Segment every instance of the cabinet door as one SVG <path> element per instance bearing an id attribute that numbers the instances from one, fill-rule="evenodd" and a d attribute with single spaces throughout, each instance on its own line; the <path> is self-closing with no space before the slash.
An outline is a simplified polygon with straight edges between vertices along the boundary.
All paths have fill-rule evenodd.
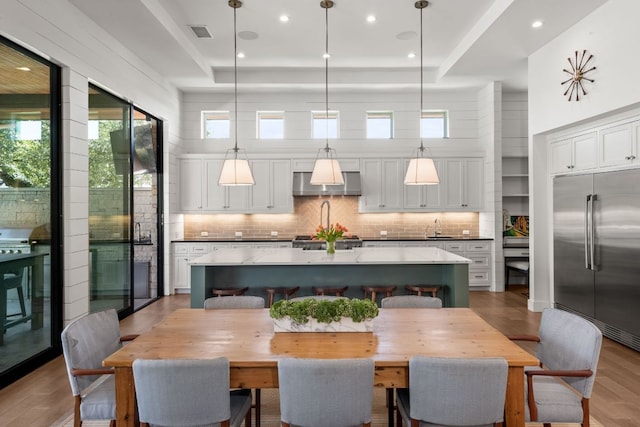
<path id="1" fill-rule="evenodd" d="M 602 130 L 599 135 L 598 151 L 599 155 L 599 166 L 604 167 L 630 164 L 632 161 L 632 147 L 633 143 L 632 138 L 632 127 L 630 123 Z"/>
<path id="2" fill-rule="evenodd" d="M 484 180 L 483 173 L 483 159 L 469 159 L 465 161 L 463 188 L 464 202 L 464 208 L 468 210 L 477 211 L 483 208 L 484 201 L 483 184 Z"/>
<path id="3" fill-rule="evenodd" d="M 206 211 L 222 213 L 226 212 L 241 213 L 247 213 L 249 206 L 249 186 L 222 186 L 218 185 L 218 181 L 223 162 L 223 160 L 205 160 L 206 174 L 200 179 L 204 179 L 203 186 L 206 192 L 206 202 L 203 209 Z"/>
<path id="4" fill-rule="evenodd" d="M 360 198 L 360 211 L 365 212 L 397 212 L 402 211 L 403 190 L 399 187 L 402 183 L 403 161 L 399 159 L 362 159 L 361 164 L 362 195 Z"/>
<path id="5" fill-rule="evenodd" d="M 384 210 L 397 212 L 402 210 L 403 202 L 403 193 L 400 186 L 403 185 L 403 177 L 404 168 L 402 168 L 403 162 L 398 159 L 393 160 L 382 160 L 382 170 L 384 178 L 382 184 L 383 204 Z"/>
<path id="6" fill-rule="evenodd" d="M 271 208 L 268 209 L 272 213 L 293 213 L 293 207 L 292 182 L 291 160 L 272 160 L 270 163 L 270 180 Z"/>
<path id="7" fill-rule="evenodd" d="M 570 172 L 573 166 L 572 153 L 572 142 L 569 138 L 568 140 L 558 141 L 550 144 L 550 169 L 552 174 L 557 174 Z"/>
<path id="8" fill-rule="evenodd" d="M 185 253 L 181 254 L 174 254 L 173 261 L 173 289 L 181 289 L 188 288 L 191 286 L 188 282 L 188 261 L 189 259 L 188 254 Z"/>
<path id="9" fill-rule="evenodd" d="M 575 138 L 573 138 L 573 166 L 572 170 L 574 171 L 590 169 L 594 168 L 598 166 L 597 159 L 598 161 L 597 150 L 597 135 L 595 131 Z"/>
<path id="10" fill-rule="evenodd" d="M 443 190 L 445 193 L 444 207 L 449 210 L 466 211 L 475 211 L 482 209 L 484 200 L 483 189 L 483 159 L 447 159 L 445 162 L 445 168 L 444 179 L 440 181 L 444 186 Z"/>
<path id="11" fill-rule="evenodd" d="M 440 210 L 442 207 L 442 199 L 441 194 L 442 184 L 436 185 L 403 185 L 404 197 L 403 204 L 404 210 L 417 211 L 425 211 Z M 438 159 L 433 159 L 440 178 L 441 180 L 443 170 L 442 166 L 442 161 Z M 408 159 L 404 161 L 404 171 L 406 171 L 409 161 Z"/>
<path id="12" fill-rule="evenodd" d="M 269 160 L 251 160 L 251 167 L 254 178 L 255 183 L 250 190 L 250 208 L 251 212 L 267 212 L 272 204 L 270 191 L 272 186 L 271 181 Z"/>
<path id="13" fill-rule="evenodd" d="M 374 159 L 362 159 L 362 165 L 361 176 L 362 194 L 359 201 L 360 209 L 362 211 L 379 211 L 383 210 L 383 196 L 381 191 L 383 178 L 380 160 Z"/>
<path id="14" fill-rule="evenodd" d="M 182 211 L 199 211 L 203 209 L 203 189 L 202 185 L 203 181 L 203 164 L 201 160 L 197 159 L 183 159 L 180 163 L 180 198 Z"/>

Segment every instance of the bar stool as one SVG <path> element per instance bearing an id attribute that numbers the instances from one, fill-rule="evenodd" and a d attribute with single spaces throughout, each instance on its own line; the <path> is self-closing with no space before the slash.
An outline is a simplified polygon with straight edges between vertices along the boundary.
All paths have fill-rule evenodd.
<path id="1" fill-rule="evenodd" d="M 295 297 L 297 292 L 301 287 L 297 286 L 295 287 L 273 287 L 265 288 L 267 295 L 267 308 L 271 307 L 274 302 L 275 296 L 277 294 L 283 295 L 284 299 L 287 300 L 291 297 Z"/>
<path id="2" fill-rule="evenodd" d="M 371 294 L 371 300 L 376 304 L 376 295 L 379 293 L 385 293 L 387 297 L 392 296 L 392 292 L 396 290 L 398 286 L 392 285 L 394 286 L 360 286 L 364 293 L 364 298 L 367 299 Z"/>
<path id="3" fill-rule="evenodd" d="M 421 297 L 423 294 L 428 294 L 432 297 L 437 297 L 437 293 L 442 289 L 442 285 L 406 285 L 405 288 L 409 294 L 416 294 Z M 444 304 L 444 290 L 441 296 Z"/>
<path id="4" fill-rule="evenodd" d="M 510 271 L 515 271 L 524 275 L 525 277 L 525 283 L 528 288 L 529 284 L 529 261 L 524 261 L 512 260 L 506 262 L 505 265 L 506 272 L 505 273 L 505 289 L 507 289 L 509 285 L 509 275 Z"/>
<path id="5" fill-rule="evenodd" d="M 227 296 L 241 296 L 245 294 L 245 292 L 250 288 L 246 287 L 242 287 L 244 288 L 216 288 L 212 289 L 212 293 L 213 295 L 218 297 Z"/>
<path id="6" fill-rule="evenodd" d="M 323 296 L 325 295 L 344 296 L 344 293 L 348 290 L 348 286 L 343 286 L 345 287 L 312 287 L 312 291 L 317 295 Z"/>
<path id="7" fill-rule="evenodd" d="M 3 278 L 4 290 L 5 294 L 9 289 L 16 289 L 18 295 L 18 299 L 20 307 L 20 314 L 7 314 L 6 317 L 12 316 L 19 315 L 23 318 L 27 316 L 26 307 L 23 288 L 22 284 L 23 280 L 23 269 L 18 272 L 10 272 L 4 273 Z"/>

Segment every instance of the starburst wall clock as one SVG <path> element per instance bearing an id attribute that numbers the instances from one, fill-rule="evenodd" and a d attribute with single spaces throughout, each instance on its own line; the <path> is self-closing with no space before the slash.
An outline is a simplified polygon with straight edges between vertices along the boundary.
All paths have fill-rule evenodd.
<path id="1" fill-rule="evenodd" d="M 594 83 L 594 80 L 586 77 L 586 74 L 595 70 L 595 66 L 588 67 L 594 55 L 592 54 L 587 55 L 587 50 L 581 51 L 583 52 L 575 51 L 575 58 L 567 58 L 571 68 L 561 70 L 571 76 L 568 79 L 562 82 L 561 85 L 569 84 L 568 85 L 563 95 L 568 97 L 568 102 L 575 98 L 575 101 L 580 101 L 580 96 L 585 97 L 587 94 L 585 87 L 586 82 Z"/>

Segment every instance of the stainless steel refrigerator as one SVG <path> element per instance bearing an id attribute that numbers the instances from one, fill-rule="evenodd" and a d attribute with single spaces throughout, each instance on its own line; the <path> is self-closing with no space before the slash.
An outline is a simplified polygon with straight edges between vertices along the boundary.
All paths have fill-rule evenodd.
<path id="1" fill-rule="evenodd" d="M 578 313 L 593 320 L 603 331 L 606 336 L 640 351 L 640 169 L 580 175 L 562 176 L 554 178 L 554 298 L 557 307 Z"/>

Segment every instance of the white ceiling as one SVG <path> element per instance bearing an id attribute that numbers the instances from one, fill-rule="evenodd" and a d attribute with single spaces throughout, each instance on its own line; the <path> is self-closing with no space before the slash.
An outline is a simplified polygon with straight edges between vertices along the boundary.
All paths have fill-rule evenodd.
<path id="1" fill-rule="evenodd" d="M 506 90 L 527 90 L 527 57 L 608 0 L 431 0 L 423 15 L 425 88 L 477 87 L 492 81 L 502 81 Z M 223 0 L 69 0 L 80 10 L 183 91 L 228 90 L 233 86 L 233 9 Z M 413 59 L 406 57 L 410 51 L 419 55 L 420 10 L 414 7 L 414 0 L 335 0 L 335 6 L 329 10 L 329 81 L 332 89 L 367 90 L 416 88 L 419 83 L 420 56 Z M 324 88 L 325 11 L 318 0 L 243 0 L 243 6 L 237 10 L 238 50 L 247 56 L 238 60 L 238 86 L 258 90 L 315 89 Z M 197 39 L 189 25 L 206 25 L 213 39 Z M 248 41 L 241 32 L 254 32 L 258 37 Z M 540 20 L 545 24 L 536 30 L 531 27 L 533 20 Z M 284 13 L 290 17 L 289 23 L 281 23 L 278 17 Z M 378 18 L 373 24 L 365 21 L 370 13 Z"/>

